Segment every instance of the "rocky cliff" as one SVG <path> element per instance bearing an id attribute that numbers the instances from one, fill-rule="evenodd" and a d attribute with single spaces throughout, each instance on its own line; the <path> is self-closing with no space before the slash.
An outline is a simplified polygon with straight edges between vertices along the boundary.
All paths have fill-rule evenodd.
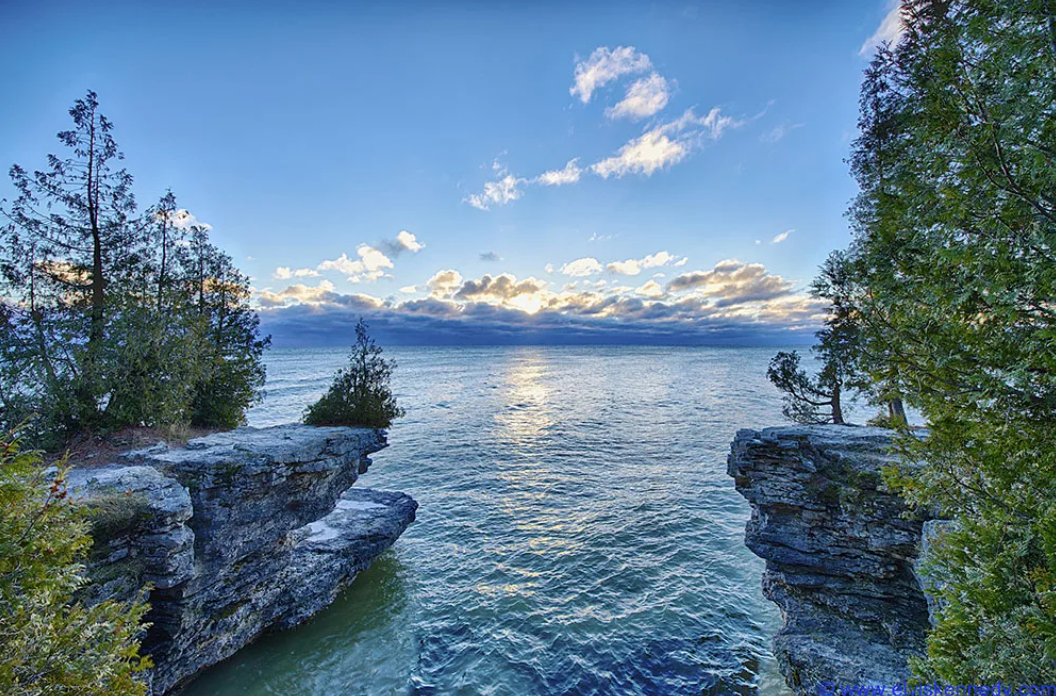
<path id="1" fill-rule="evenodd" d="M 781 427 L 737 432 L 728 460 L 728 471 L 738 491 L 750 502 L 752 513 L 746 528 L 746 546 L 767 562 L 763 578 L 763 593 L 780 606 L 786 623 L 774 640 L 774 651 L 787 682 L 799 694 L 817 694 L 820 682 L 844 684 L 900 684 L 908 677 L 907 656 L 921 653 L 929 623 L 928 604 L 913 569 L 920 550 L 922 521 L 909 516 L 901 499 L 880 489 L 880 469 L 895 460 L 889 452 L 893 433 L 879 428 L 831 426 Z"/>
<path id="2" fill-rule="evenodd" d="M 74 470 L 69 478 L 73 495 L 89 508 L 96 542 L 90 566 L 93 583 L 81 593 L 86 601 L 133 598 L 145 583 L 151 583 L 149 629 L 143 647 L 156 663 L 149 677 L 152 694 L 166 694 L 204 668 L 223 660 L 266 631 L 288 628 L 306 620 L 325 606 L 383 551 L 390 547 L 414 518 L 417 505 L 407 494 L 350 488 L 370 464 L 369 456 L 387 445 L 382 432 L 356 428 L 320 428 L 292 425 L 262 429 L 244 428 L 196 439 L 176 448 L 160 445 L 126 454 L 109 466 Z"/>

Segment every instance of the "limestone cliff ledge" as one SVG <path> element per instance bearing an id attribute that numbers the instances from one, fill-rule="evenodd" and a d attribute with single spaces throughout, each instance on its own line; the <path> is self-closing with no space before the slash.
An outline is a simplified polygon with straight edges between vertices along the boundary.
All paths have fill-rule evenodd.
<path id="1" fill-rule="evenodd" d="M 127 453 L 108 466 L 73 470 L 69 480 L 74 497 L 93 509 L 95 545 L 89 571 L 94 582 L 81 592 L 84 600 L 131 599 L 146 582 L 153 586 L 144 649 L 156 664 L 149 676 L 151 694 L 167 694 L 205 668 L 228 657 L 266 631 L 295 627 L 331 603 L 375 558 L 392 545 L 414 519 L 417 503 L 406 494 L 351 487 L 370 464 L 369 455 L 387 446 L 384 432 L 361 428 L 316 428 L 298 424 L 259 429 L 243 428 L 195 439 L 180 447 L 157 446 Z"/>
<path id="2" fill-rule="evenodd" d="M 745 536 L 747 547 L 767 562 L 763 576 L 763 593 L 780 607 L 786 623 L 774 639 L 774 651 L 787 682 L 799 694 L 816 694 L 818 684 L 825 681 L 843 684 L 891 684 L 903 682 L 908 676 L 907 658 L 922 652 L 929 623 L 928 603 L 913 569 L 921 549 L 922 521 L 895 495 L 881 489 L 881 469 L 895 460 L 890 451 L 894 433 L 878 427 L 795 426 L 739 431 L 731 446 L 727 471 L 752 509 Z"/>

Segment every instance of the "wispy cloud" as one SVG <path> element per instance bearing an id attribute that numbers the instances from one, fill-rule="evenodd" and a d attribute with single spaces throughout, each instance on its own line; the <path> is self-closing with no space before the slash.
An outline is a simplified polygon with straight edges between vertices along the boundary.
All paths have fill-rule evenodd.
<path id="1" fill-rule="evenodd" d="M 595 90 L 625 75 L 645 72 L 651 69 L 652 64 L 648 56 L 637 51 L 634 46 L 626 47 L 619 46 L 614 49 L 600 47 L 594 50 L 588 59 L 578 62 L 574 71 L 574 83 L 570 89 L 570 94 L 578 97 L 584 104 L 590 101 Z"/>
<path id="2" fill-rule="evenodd" d="M 778 234 L 773 237 L 770 244 L 779 244 L 787 240 L 790 235 L 796 230 L 790 229 Z"/>
<path id="3" fill-rule="evenodd" d="M 498 262 L 503 260 L 501 256 L 495 252 L 490 251 L 488 252 L 484 252 L 479 255 L 479 260 L 487 262 Z"/>
<path id="4" fill-rule="evenodd" d="M 768 144 L 773 144 L 782 140 L 792 131 L 802 127 L 802 123 L 794 124 L 781 124 L 762 134 L 759 137 L 760 142 Z"/>
<path id="5" fill-rule="evenodd" d="M 534 182 L 549 186 L 558 186 L 575 183 L 580 180 L 583 170 L 577 165 L 578 157 L 569 161 L 563 169 L 547 171 L 535 178 Z"/>
<path id="6" fill-rule="evenodd" d="M 654 115 L 664 109 L 670 99 L 670 90 L 667 80 L 658 73 L 654 72 L 647 77 L 639 79 L 630 85 L 623 100 L 605 110 L 609 119 L 628 118 L 632 120 L 640 120 Z"/>
<path id="7" fill-rule="evenodd" d="M 859 55 L 865 56 L 884 42 L 896 43 L 905 31 L 905 27 L 901 13 L 902 7 L 901 0 L 894 0 L 889 5 L 889 10 L 874 33 L 863 43 L 859 51 Z"/>

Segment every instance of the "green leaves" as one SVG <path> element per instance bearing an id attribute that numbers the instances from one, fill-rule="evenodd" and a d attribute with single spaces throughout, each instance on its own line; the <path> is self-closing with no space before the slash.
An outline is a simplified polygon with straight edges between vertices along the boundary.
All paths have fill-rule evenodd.
<path id="1" fill-rule="evenodd" d="M 393 420 L 404 415 L 404 411 L 397 404 L 390 387 L 391 375 L 396 366 L 396 362 L 382 358 L 382 350 L 368 334 L 366 324 L 361 318 L 355 326 L 356 343 L 352 348 L 349 367 L 339 370 L 328 392 L 316 402 L 307 408 L 304 419 L 305 424 L 319 426 L 358 426 L 376 428 L 388 428 Z"/>
<path id="2" fill-rule="evenodd" d="M 959 521 L 938 547 L 929 572 L 940 580 L 943 605 L 925 659 L 915 665 L 920 675 L 953 683 L 989 682 L 1049 683 L 1056 675 L 1056 601 L 1054 595 L 1056 492 L 1056 237 L 1056 56 L 1056 9 L 1050 0 L 906 0 L 907 29 L 897 47 L 877 53 L 862 87 L 860 134 L 850 161 L 861 190 L 849 212 L 856 235 L 848 259 L 854 270 L 863 367 L 875 384 L 901 394 L 929 420 L 926 436 L 905 438 L 902 457 L 925 465 L 889 472 L 887 480 L 915 504 Z"/>
<path id="3" fill-rule="evenodd" d="M 15 432 L 0 443 L 0 693 L 27 696 L 81 695 L 86 696 L 130 696 L 144 694 L 146 689 L 134 674 L 150 666 L 149 659 L 139 656 L 138 639 L 147 605 L 106 602 L 89 607 L 73 600 L 74 592 L 86 582 L 83 563 L 91 543 L 86 522 L 67 497 L 64 479 L 66 469 L 44 468 L 37 452 L 22 452 Z"/>

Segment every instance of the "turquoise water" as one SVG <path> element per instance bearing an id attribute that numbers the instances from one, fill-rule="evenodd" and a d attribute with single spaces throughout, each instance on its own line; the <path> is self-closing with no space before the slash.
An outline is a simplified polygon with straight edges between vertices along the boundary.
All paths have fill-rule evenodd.
<path id="1" fill-rule="evenodd" d="M 357 485 L 406 491 L 421 503 L 416 524 L 330 608 L 299 629 L 266 637 L 203 675 L 185 692 L 189 696 L 304 695 L 308 696 L 455 695 L 476 696 L 786 694 L 769 652 L 769 638 L 781 623 L 776 608 L 760 595 L 761 562 L 743 546 L 743 529 L 750 510 L 725 473 L 727 446 L 738 428 L 780 424 L 780 400 L 764 373 L 773 348 L 477 347 L 471 348 L 393 348 L 386 352 L 399 361 L 394 387 L 408 414 L 390 430 L 390 447 L 374 456 L 374 465 Z M 252 426 L 294 421 L 345 359 L 343 350 L 274 350 L 268 354 L 268 397 L 249 414 Z"/>

